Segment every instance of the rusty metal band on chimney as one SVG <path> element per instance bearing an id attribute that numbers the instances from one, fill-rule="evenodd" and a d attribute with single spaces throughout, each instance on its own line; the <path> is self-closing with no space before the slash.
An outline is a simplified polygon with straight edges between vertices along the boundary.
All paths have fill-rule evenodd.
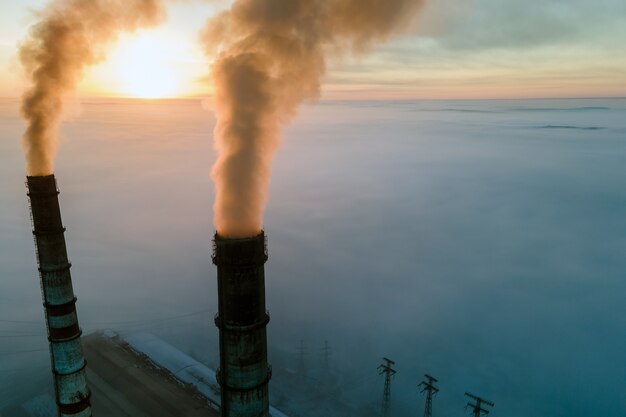
<path id="1" fill-rule="evenodd" d="M 54 377 L 56 400 L 59 417 L 92 417 L 89 391 L 86 380 L 85 362 L 80 338 L 81 334 L 76 311 L 76 300 L 73 290 L 64 234 L 65 230 L 62 224 L 56 181 L 54 175 L 27 177 L 28 194 L 30 201 L 34 237 L 50 348 L 52 371 Z"/>
<path id="2" fill-rule="evenodd" d="M 218 381 L 221 387 L 221 417 L 269 417 L 268 383 L 271 377 L 271 369 L 268 365 L 266 327 L 269 321 L 269 315 L 266 310 L 264 265 L 268 258 L 265 233 L 261 232 L 257 237 L 239 239 L 227 239 L 215 234 L 213 261 L 218 269 L 218 286 L 219 312 L 215 319 L 220 335 L 220 368 L 218 372 Z"/>

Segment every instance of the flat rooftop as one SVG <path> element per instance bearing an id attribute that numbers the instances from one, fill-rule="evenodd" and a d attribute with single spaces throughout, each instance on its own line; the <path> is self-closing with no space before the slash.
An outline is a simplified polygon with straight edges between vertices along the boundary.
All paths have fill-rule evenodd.
<path id="1" fill-rule="evenodd" d="M 197 387 L 178 378 L 165 366 L 158 365 L 141 350 L 134 349 L 125 341 L 112 332 L 106 331 L 91 334 L 83 337 L 82 341 L 87 364 L 87 378 L 92 393 L 91 402 L 94 416 L 101 417 L 219 417 L 217 401 L 218 395 L 211 398 L 201 394 Z M 7 408 L 0 410 L 0 416 L 19 417 L 57 417 L 51 376 L 42 381 L 35 381 L 28 392 L 13 399 L 14 403 Z M 193 360 L 165 343 L 155 338 L 158 353 L 164 351 L 171 356 L 172 352 L 188 361 Z M 171 359 L 165 354 L 165 360 Z M 177 362 L 175 369 L 179 369 Z"/>
<path id="2" fill-rule="evenodd" d="M 107 330 L 90 334 L 82 338 L 84 354 L 87 361 L 87 378 L 92 395 L 91 400 L 94 417 L 219 417 L 220 390 L 213 370 L 155 336 L 147 333 L 137 333 L 123 338 L 114 332 Z M 14 404 L 0 411 L 0 416 L 21 417 L 57 417 L 51 380 L 46 380 L 41 383 L 34 384 L 22 398 L 13 398 Z M 282 412 L 270 405 L 270 416 L 275 417 L 289 417 Z"/>
<path id="3" fill-rule="evenodd" d="M 180 382 L 168 371 L 155 365 L 148 357 L 135 351 L 121 339 L 100 333 L 94 333 L 83 338 L 84 353 L 88 364 L 87 376 L 92 392 L 92 402 L 94 415 L 104 417 L 220 417 L 216 406 L 203 396 L 191 385 Z"/>

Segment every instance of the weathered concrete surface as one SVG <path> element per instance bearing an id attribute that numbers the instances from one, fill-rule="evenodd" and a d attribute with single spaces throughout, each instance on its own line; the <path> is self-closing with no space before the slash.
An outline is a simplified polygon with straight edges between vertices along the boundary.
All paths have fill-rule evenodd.
<path id="1" fill-rule="evenodd" d="M 219 412 L 212 408 L 206 399 L 198 394 L 193 388 L 182 385 L 167 372 L 156 367 L 145 357 L 139 355 L 122 342 L 114 340 L 100 334 L 93 334 L 83 338 L 84 350 L 88 365 L 87 377 L 92 391 L 92 403 L 94 416 L 105 417 L 219 417 Z"/>
<path id="2" fill-rule="evenodd" d="M 86 380 L 85 369 L 85 362 L 80 340 L 81 332 L 76 311 L 76 304 L 70 271 L 71 265 L 68 258 L 59 202 L 56 180 L 54 175 L 27 177 L 28 193 L 30 204 L 43 301 L 44 303 L 48 337 L 50 344 L 51 361 L 54 380 L 56 402 L 59 417 L 92 417 L 89 399 L 90 393 Z"/>
<path id="3" fill-rule="evenodd" d="M 215 320 L 220 336 L 220 367 L 216 377 L 221 387 L 221 397 L 222 417 L 269 417 L 269 405 L 268 384 L 271 377 L 271 369 L 268 365 L 266 327 L 269 321 L 265 301 L 265 280 L 264 265 L 268 258 L 265 233 L 261 232 L 258 236 L 241 239 L 228 239 L 215 235 L 213 260 L 218 269 L 218 293 L 219 313 Z"/>

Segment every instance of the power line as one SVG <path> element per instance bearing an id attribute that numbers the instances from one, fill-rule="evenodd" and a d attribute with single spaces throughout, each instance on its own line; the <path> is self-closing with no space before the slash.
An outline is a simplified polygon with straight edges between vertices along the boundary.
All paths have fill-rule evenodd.
<path id="1" fill-rule="evenodd" d="M 324 398 L 332 397 L 340 402 L 341 400 L 340 394 L 353 391 L 358 388 L 362 387 L 369 383 L 374 381 L 377 377 L 372 375 L 368 373 L 361 376 L 352 380 L 346 381 L 346 386 L 334 388 L 303 400 L 299 400 L 297 404 L 304 404 Z"/>
<path id="2" fill-rule="evenodd" d="M 120 321 L 83 321 L 84 325 L 110 325 L 133 326 L 138 325 L 140 326 L 149 323 L 167 321 L 190 317 L 202 314 L 208 314 L 212 311 L 207 309 L 180 315 L 165 317 L 150 319 L 143 319 Z M 15 320 L 9 320 L 1 319 L 0 323 L 30 324 L 37 325 L 41 325 L 41 321 Z"/>
<path id="3" fill-rule="evenodd" d="M 194 316 L 202 314 L 206 314 L 210 313 L 210 310 L 203 310 L 175 316 L 165 317 L 152 319 L 142 320 L 116 321 L 83 321 L 87 325 L 109 325 L 132 326 L 139 326 L 151 323 L 156 323 L 180 319 Z"/>
<path id="4" fill-rule="evenodd" d="M 9 352 L 0 352 L 0 356 L 11 355 L 21 354 L 26 353 L 31 353 L 38 352 L 49 351 L 49 349 L 36 349 L 32 350 L 25 350 Z"/>
<path id="5" fill-rule="evenodd" d="M 32 321 L 14 320 L 8 320 L 2 319 L 1 321 L 0 319 L 0 323 L 9 323 L 24 324 L 28 324 L 39 325 L 42 323 L 39 321 Z"/>

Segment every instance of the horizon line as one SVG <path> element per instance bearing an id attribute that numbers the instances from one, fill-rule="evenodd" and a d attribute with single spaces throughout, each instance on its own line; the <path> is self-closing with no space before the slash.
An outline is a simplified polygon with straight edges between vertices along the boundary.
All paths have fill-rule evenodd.
<path id="1" fill-rule="evenodd" d="M 475 98 L 435 98 L 403 97 L 346 97 L 342 98 L 336 97 L 321 97 L 316 100 L 306 100 L 302 104 L 309 104 L 318 102 L 339 101 L 500 101 L 523 100 L 589 100 L 598 99 L 613 100 L 626 99 L 626 96 L 572 96 L 562 97 L 555 96 L 551 97 L 497 97 Z M 147 98 L 127 96 L 78 96 L 74 98 L 77 100 L 122 100 L 148 102 L 167 101 L 198 101 L 211 99 L 215 96 L 209 95 L 201 96 L 187 96 L 152 98 Z M 0 96 L 0 100 L 21 101 L 22 97 L 18 96 Z"/>

